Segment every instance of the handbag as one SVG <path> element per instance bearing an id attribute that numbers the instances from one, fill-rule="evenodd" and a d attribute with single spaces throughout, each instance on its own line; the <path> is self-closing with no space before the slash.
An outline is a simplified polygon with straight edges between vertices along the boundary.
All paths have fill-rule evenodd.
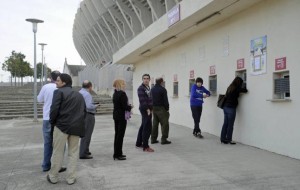
<path id="1" fill-rule="evenodd" d="M 222 110 L 223 108 L 226 100 L 226 96 L 223 94 L 219 94 L 219 95 L 217 103 L 217 107 L 221 108 Z"/>
<path id="2" fill-rule="evenodd" d="M 131 117 L 131 112 L 129 111 L 125 111 L 125 120 L 129 120 Z"/>

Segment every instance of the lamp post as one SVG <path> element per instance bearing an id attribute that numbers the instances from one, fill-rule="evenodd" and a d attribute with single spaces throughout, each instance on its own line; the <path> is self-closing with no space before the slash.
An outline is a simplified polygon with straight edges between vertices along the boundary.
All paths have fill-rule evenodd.
<path id="1" fill-rule="evenodd" d="M 48 72 L 46 71 L 48 71 L 47 66 L 45 59 L 45 55 L 44 58 L 44 79 L 47 84 L 47 80 L 48 76 L 47 77 Z"/>
<path id="2" fill-rule="evenodd" d="M 45 21 L 37 19 L 29 18 L 30 19 L 26 19 L 26 21 L 31 22 L 33 27 L 34 39 L 34 122 L 37 122 L 37 76 L 36 59 L 36 39 L 37 25 L 38 23 L 42 23 Z"/>
<path id="3" fill-rule="evenodd" d="M 44 58 L 43 54 L 44 46 L 48 45 L 45 43 L 39 43 L 40 46 L 41 44 L 42 56 L 42 61 L 41 76 L 41 85 L 43 85 L 43 84 L 44 76 L 43 78 L 44 74 Z"/>

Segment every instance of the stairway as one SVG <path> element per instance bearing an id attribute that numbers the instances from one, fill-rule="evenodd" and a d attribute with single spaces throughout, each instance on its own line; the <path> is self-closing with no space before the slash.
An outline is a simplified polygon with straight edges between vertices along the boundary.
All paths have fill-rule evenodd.
<path id="1" fill-rule="evenodd" d="M 18 87 L 4 86 L 0 86 L 0 120 L 18 118 L 34 118 L 33 101 L 33 85 L 25 85 L 27 86 Z M 113 108 L 112 99 L 107 96 L 100 96 L 94 93 L 93 97 L 94 101 L 100 103 L 100 105 L 97 109 L 96 115 L 103 114 L 112 114 Z M 43 118 L 43 109 L 42 111 L 43 104 L 37 103 L 37 114 L 38 118 Z M 38 87 L 38 92 L 40 91 L 40 87 Z M 75 88 L 76 90 L 81 88 Z"/>

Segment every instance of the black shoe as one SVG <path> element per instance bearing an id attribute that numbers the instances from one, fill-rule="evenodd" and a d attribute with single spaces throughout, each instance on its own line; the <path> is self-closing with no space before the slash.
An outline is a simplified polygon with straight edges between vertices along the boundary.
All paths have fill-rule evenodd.
<path id="1" fill-rule="evenodd" d="M 126 158 L 126 155 L 122 155 L 119 157 L 123 157 Z"/>
<path id="2" fill-rule="evenodd" d="M 93 159 L 93 157 L 89 155 L 84 156 L 80 157 L 80 159 Z"/>
<path id="3" fill-rule="evenodd" d="M 117 157 L 113 157 L 114 161 L 115 159 L 120 160 L 126 160 L 126 157 L 119 156 Z"/>
<path id="4" fill-rule="evenodd" d="M 165 140 L 166 141 L 162 141 L 161 144 L 163 145 L 167 144 L 171 144 L 171 141 Z"/>
<path id="5" fill-rule="evenodd" d="M 204 138 L 200 132 L 198 132 L 195 137 L 202 138 Z"/>
<path id="6" fill-rule="evenodd" d="M 237 143 L 234 141 L 230 141 L 229 144 L 234 145 Z"/>
<path id="7" fill-rule="evenodd" d="M 92 155 L 92 153 L 91 152 L 87 152 L 86 155 Z"/>
<path id="8" fill-rule="evenodd" d="M 52 184 L 56 184 L 58 182 L 52 182 L 48 174 L 47 177 L 46 177 L 48 182 Z"/>
<path id="9" fill-rule="evenodd" d="M 223 143 L 224 144 L 228 144 L 230 142 L 223 140 L 221 140 L 221 145 Z"/>
<path id="10" fill-rule="evenodd" d="M 61 167 L 59 171 L 59 173 L 65 172 L 67 169 L 68 168 L 62 167 Z"/>
<path id="11" fill-rule="evenodd" d="M 153 140 L 152 139 L 151 144 L 155 144 L 160 142 L 157 140 Z"/>

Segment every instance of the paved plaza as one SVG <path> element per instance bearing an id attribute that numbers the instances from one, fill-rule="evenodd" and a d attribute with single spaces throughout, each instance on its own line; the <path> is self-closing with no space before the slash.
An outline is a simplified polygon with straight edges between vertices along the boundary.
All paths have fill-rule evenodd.
<path id="1" fill-rule="evenodd" d="M 127 161 L 113 161 L 113 149 L 114 127 L 111 115 L 100 115 L 95 117 L 97 118 L 90 149 L 95 159 L 89 160 L 78 160 L 77 182 L 73 185 L 68 185 L 65 179 L 66 173 L 60 174 L 60 182 L 54 185 L 47 182 L 46 173 L 41 171 L 41 162 L 43 153 L 42 126 L 42 121 L 35 123 L 30 119 L 0 120 L 0 190 L 32 190 L 39 189 L 43 190 L 68 189 L 88 190 L 93 189 L 146 190 L 172 190 L 176 189 L 193 190 L 291 190 L 300 189 L 300 161 L 259 149 L 241 144 L 233 145 L 227 145 L 221 144 L 218 137 L 204 133 L 204 139 L 198 139 L 192 136 L 192 129 L 174 124 L 170 124 L 170 139 L 173 143 L 169 145 L 154 144 L 149 146 L 155 149 L 155 153 L 146 153 L 139 149 L 135 148 L 135 142 L 138 129 L 140 125 L 140 116 L 134 115 L 128 123 L 124 141 L 123 151 L 127 156 Z"/>

